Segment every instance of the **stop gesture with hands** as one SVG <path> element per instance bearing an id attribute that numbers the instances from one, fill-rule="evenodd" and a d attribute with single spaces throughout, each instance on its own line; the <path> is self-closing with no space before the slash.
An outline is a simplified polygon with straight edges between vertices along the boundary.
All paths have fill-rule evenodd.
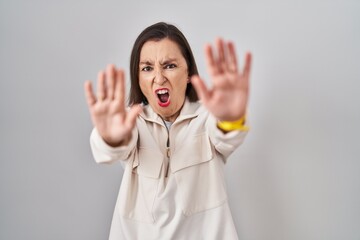
<path id="1" fill-rule="evenodd" d="M 225 43 L 222 39 L 217 39 L 216 44 L 217 52 L 215 56 L 212 45 L 205 45 L 205 53 L 207 68 L 213 84 L 212 88 L 208 90 L 203 81 L 199 76 L 193 76 L 191 81 L 204 105 L 219 121 L 237 121 L 245 115 L 248 100 L 249 90 L 249 79 L 251 64 L 251 53 L 246 53 L 243 71 L 239 71 L 234 44 L 230 42 Z M 127 110 L 125 106 L 125 76 L 124 71 L 120 69 L 116 69 L 114 65 L 109 65 L 105 71 L 100 71 L 98 75 L 97 90 L 96 96 L 93 90 L 92 85 L 90 81 L 85 82 L 84 88 L 88 106 L 93 124 L 105 142 L 111 146 L 115 147 L 123 144 L 129 139 L 137 117 L 142 110 L 141 105 L 135 105 Z"/>
<path id="2" fill-rule="evenodd" d="M 135 124 L 136 118 L 141 111 L 141 105 L 133 105 L 128 112 L 125 106 L 125 76 L 124 71 L 120 69 L 116 69 L 114 65 L 109 65 L 105 71 L 100 71 L 98 75 L 97 90 L 97 96 L 93 93 L 92 85 L 90 81 L 85 82 L 84 87 L 88 106 L 93 124 L 105 142 L 114 147 L 119 146 L 128 139 Z"/>
<path id="3" fill-rule="evenodd" d="M 225 42 L 220 38 L 216 40 L 217 53 L 215 57 L 212 46 L 208 44 L 205 47 L 205 53 L 207 68 L 213 84 L 212 89 L 208 90 L 203 81 L 199 76 L 193 76 L 191 81 L 204 105 L 219 121 L 236 121 L 243 117 L 246 113 L 249 91 L 249 79 L 251 64 L 251 54 L 247 53 L 245 57 L 245 63 L 242 71 L 238 71 L 238 64 L 234 44 L 231 42 Z"/>

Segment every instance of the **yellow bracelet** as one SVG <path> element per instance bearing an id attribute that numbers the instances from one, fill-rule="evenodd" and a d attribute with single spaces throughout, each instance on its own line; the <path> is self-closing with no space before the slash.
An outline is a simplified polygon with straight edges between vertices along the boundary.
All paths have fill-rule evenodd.
<path id="1" fill-rule="evenodd" d="M 228 132 L 231 131 L 237 130 L 244 131 L 248 131 L 249 129 L 249 127 L 245 125 L 245 122 L 246 118 L 244 115 L 242 118 L 236 121 L 218 121 L 217 125 L 220 129 Z"/>

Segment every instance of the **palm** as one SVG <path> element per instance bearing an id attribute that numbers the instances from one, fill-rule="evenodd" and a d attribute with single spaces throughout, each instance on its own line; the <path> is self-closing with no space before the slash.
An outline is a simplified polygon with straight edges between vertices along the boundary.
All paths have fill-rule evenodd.
<path id="1" fill-rule="evenodd" d="M 204 104 L 208 109 L 218 120 L 227 121 L 234 121 L 239 119 L 245 115 L 248 100 L 249 86 L 249 79 L 251 60 L 251 55 L 247 53 L 245 61 L 244 69 L 242 72 L 238 71 L 236 55 L 234 47 L 232 43 L 225 44 L 220 38 L 217 42 L 218 54 L 216 58 L 210 45 L 206 47 L 206 57 L 208 70 L 213 83 L 212 89 L 208 90 L 205 86 L 204 82 L 197 76 L 193 77 L 192 82 L 200 97 Z"/>
<path id="2" fill-rule="evenodd" d="M 116 142 L 128 135 L 131 129 L 127 128 L 125 122 L 126 116 L 124 112 L 119 111 L 119 103 L 112 101 L 98 101 L 95 105 L 91 110 L 91 114 L 92 120 L 97 129 L 99 133 L 103 133 L 103 138 L 110 142 Z"/>
<path id="3" fill-rule="evenodd" d="M 124 74 L 122 70 L 116 70 L 113 66 L 109 66 L 105 76 L 104 72 L 99 72 L 98 81 L 97 98 L 93 93 L 90 81 L 85 84 L 85 91 L 87 98 L 88 105 L 93 124 L 94 124 L 100 135 L 110 146 L 118 146 L 130 136 L 133 127 L 137 116 L 141 110 L 140 106 L 135 106 L 130 109 L 131 110 L 126 112 L 124 100 Z"/>

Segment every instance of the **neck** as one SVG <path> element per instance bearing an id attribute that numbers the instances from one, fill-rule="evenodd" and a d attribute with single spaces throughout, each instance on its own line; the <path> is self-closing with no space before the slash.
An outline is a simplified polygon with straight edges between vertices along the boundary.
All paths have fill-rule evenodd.
<path id="1" fill-rule="evenodd" d="M 180 114 L 181 108 L 179 111 L 174 114 L 170 116 L 161 116 L 161 118 L 165 121 L 171 122 L 175 122 L 175 121 Z"/>

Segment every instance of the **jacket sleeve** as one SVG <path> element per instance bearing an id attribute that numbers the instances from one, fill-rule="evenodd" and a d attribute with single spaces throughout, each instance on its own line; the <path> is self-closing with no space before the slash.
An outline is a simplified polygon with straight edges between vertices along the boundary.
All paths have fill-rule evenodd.
<path id="1" fill-rule="evenodd" d="M 136 127 L 135 127 L 132 132 L 131 138 L 127 145 L 122 146 L 118 147 L 112 147 L 107 144 L 102 138 L 99 134 L 96 128 L 93 129 L 90 138 L 90 144 L 92 152 L 94 158 L 97 163 L 112 163 L 119 160 L 127 160 L 130 156 L 134 149 L 135 149 L 138 137 L 138 131 Z"/>
<path id="2" fill-rule="evenodd" d="M 216 151 L 220 154 L 221 154 L 224 160 L 225 161 L 235 149 L 243 143 L 248 132 L 249 131 L 233 131 L 225 133 L 220 130 L 217 126 L 217 121 L 213 116 L 209 116 L 209 117 L 206 123 L 206 127 L 208 131 L 210 140 L 214 146 Z"/>

